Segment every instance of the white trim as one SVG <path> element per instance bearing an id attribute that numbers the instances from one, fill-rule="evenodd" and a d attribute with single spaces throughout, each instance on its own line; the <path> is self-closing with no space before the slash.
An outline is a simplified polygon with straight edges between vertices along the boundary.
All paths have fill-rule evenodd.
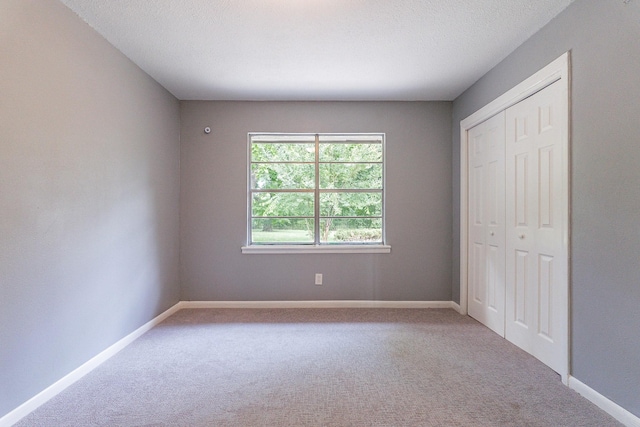
<path id="1" fill-rule="evenodd" d="M 451 308 L 456 311 L 462 315 L 466 315 L 466 313 L 462 313 L 462 309 L 460 305 L 453 301 L 451 301 Z"/>
<path id="2" fill-rule="evenodd" d="M 306 132 L 302 133 L 279 132 L 247 132 L 247 173 L 246 177 L 247 199 L 247 244 L 241 248 L 242 254 L 283 254 L 324 253 L 390 253 L 390 247 L 385 245 L 386 241 L 386 136 L 386 132 L 338 133 Z M 252 144 L 255 140 L 259 140 L 266 136 L 268 142 L 279 141 L 284 143 L 294 141 L 298 143 L 301 137 L 314 137 L 315 153 L 313 164 L 315 169 L 315 184 L 313 190 L 306 188 L 307 193 L 314 195 L 314 241 L 312 245 L 306 245 L 300 244 L 280 245 L 280 249 L 257 249 L 262 246 L 252 241 L 252 195 L 256 192 L 271 191 L 267 189 L 253 189 L 251 176 L 252 156 Z M 361 192 L 371 191 L 380 192 L 382 199 L 382 213 L 380 218 L 382 222 L 382 244 L 376 245 L 342 245 L 348 248 L 343 250 L 316 249 L 325 246 L 321 244 L 319 231 L 321 218 L 319 197 L 326 189 L 320 189 L 320 182 L 319 165 L 325 162 L 320 160 L 318 148 L 321 142 L 344 142 L 346 137 L 351 142 L 372 143 L 380 139 L 382 150 L 382 160 L 378 162 L 369 162 L 382 164 L 382 187 L 371 189 L 333 189 L 334 192 L 356 191 Z M 359 246 L 377 246 L 377 249 L 363 249 Z M 306 140 L 301 142 L 312 144 L 312 140 Z M 286 191 L 282 189 L 273 189 L 273 191 Z M 305 189 L 288 189 L 297 191 L 301 191 Z M 268 247 L 277 245 L 263 245 Z"/>
<path id="3" fill-rule="evenodd" d="M 467 199 L 468 193 L 468 177 L 467 173 L 468 165 L 468 130 L 491 117 L 539 91 L 545 87 L 563 78 L 568 92 L 569 82 L 569 52 L 567 52 L 521 83 L 460 122 L 460 173 L 461 177 L 460 185 L 460 300 L 461 314 L 467 314 L 467 241 L 468 203 Z"/>
<path id="4" fill-rule="evenodd" d="M 461 121 L 461 129 L 469 129 L 498 113 L 516 104 L 526 98 L 559 80 L 568 78 L 569 52 L 565 53 L 531 76 L 513 88 Z"/>
<path id="5" fill-rule="evenodd" d="M 570 53 L 567 52 L 525 80 L 460 122 L 460 313 L 466 315 L 468 311 L 468 300 L 467 296 L 468 288 L 467 276 L 468 250 L 468 184 L 468 131 L 475 126 L 552 84 L 558 81 L 562 81 L 563 89 L 567 102 L 566 108 L 569 108 L 570 97 L 569 93 L 570 83 Z M 569 318 L 567 318 L 566 327 L 566 368 L 559 372 L 564 383 L 567 383 L 570 370 L 570 339 Z M 569 237 L 570 219 L 563 240 L 567 253 L 567 267 L 566 275 L 568 288 L 570 275 L 569 268 Z M 563 190 L 567 192 L 566 197 L 565 213 L 569 220 L 569 197 L 568 182 Z M 567 142 L 563 150 L 567 150 L 570 143 L 569 127 L 566 131 Z M 568 317 L 570 302 L 567 288 L 567 315 Z M 567 163 L 567 167 L 570 167 L 567 151 L 563 152 Z M 570 114 L 567 110 L 567 121 L 570 122 Z"/>
<path id="6" fill-rule="evenodd" d="M 628 427 L 640 427 L 640 417 L 638 417 L 596 391 L 591 388 L 574 377 L 569 376 L 568 386 L 623 424 Z"/>
<path id="7" fill-rule="evenodd" d="M 8 427 L 16 423 L 23 418 L 79 380 L 130 344 L 146 332 L 176 312 L 181 308 L 181 304 L 178 303 L 112 345 L 54 383 L 7 414 L 0 419 L 0 427 Z"/>
<path id="8" fill-rule="evenodd" d="M 374 253 L 391 253 L 391 246 L 385 245 L 252 245 L 250 246 L 243 246 L 241 249 L 243 254 L 302 254 L 337 253 L 341 254 Z"/>
<path id="9" fill-rule="evenodd" d="M 451 301 L 388 301 L 366 300 L 315 300 L 313 301 L 183 301 L 179 304 L 181 309 L 207 308 L 266 308 L 270 309 L 289 308 L 390 308 L 451 309 L 455 309 L 455 303 Z"/>

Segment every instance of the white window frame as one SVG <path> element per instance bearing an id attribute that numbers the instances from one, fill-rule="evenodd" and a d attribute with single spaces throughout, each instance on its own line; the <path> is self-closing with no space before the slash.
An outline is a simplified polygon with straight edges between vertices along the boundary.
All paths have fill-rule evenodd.
<path id="1" fill-rule="evenodd" d="M 249 132 L 247 136 L 247 224 L 246 244 L 241 248 L 242 254 L 300 254 L 323 253 L 391 253 L 391 247 L 386 244 L 385 222 L 386 218 L 385 208 L 386 192 L 385 178 L 386 174 L 385 144 L 386 136 L 383 132 L 351 133 L 325 133 Z M 252 216 L 251 207 L 252 190 L 251 185 L 251 145 L 253 136 L 257 136 L 316 137 L 346 137 L 353 136 L 359 138 L 370 136 L 382 139 L 382 243 L 361 243 L 353 244 L 331 243 L 320 243 L 317 228 L 320 220 L 319 207 L 316 197 L 316 207 L 313 221 L 316 225 L 316 243 L 284 244 L 251 244 L 251 237 Z M 318 181 L 316 176 L 316 185 L 314 190 L 317 195 L 320 191 Z M 316 152 L 316 175 L 319 162 Z"/>

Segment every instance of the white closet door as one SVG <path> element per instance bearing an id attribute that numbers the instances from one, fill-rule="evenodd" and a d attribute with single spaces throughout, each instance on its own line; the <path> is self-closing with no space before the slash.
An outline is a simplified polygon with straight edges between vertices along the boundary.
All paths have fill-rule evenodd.
<path id="1" fill-rule="evenodd" d="M 505 330 L 505 165 L 505 113 L 504 111 L 469 130 L 469 228 L 468 309 L 468 314 L 503 337 Z"/>
<path id="2" fill-rule="evenodd" d="M 505 338 L 527 351 L 558 372 L 565 372 L 568 352 L 567 333 L 568 323 L 567 242 L 563 241 L 567 235 L 568 219 L 566 204 L 568 189 L 568 145 L 566 139 L 567 108 L 562 102 L 562 89 L 560 83 L 555 83 L 506 110 L 506 257 L 507 305 Z"/>

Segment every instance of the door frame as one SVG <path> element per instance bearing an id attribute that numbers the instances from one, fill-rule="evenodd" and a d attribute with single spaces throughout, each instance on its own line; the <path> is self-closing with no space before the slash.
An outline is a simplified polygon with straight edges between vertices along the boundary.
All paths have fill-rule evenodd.
<path id="1" fill-rule="evenodd" d="M 563 249 L 566 253 L 567 264 L 565 278 L 566 306 L 567 320 L 560 333 L 566 334 L 566 369 L 560 373 L 563 382 L 567 385 L 570 371 L 570 295 L 569 291 L 570 283 L 570 193 L 569 189 L 570 165 L 570 154 L 569 150 L 570 138 L 570 52 L 567 52 L 525 80 L 460 122 L 460 314 L 468 315 L 468 254 L 469 240 L 468 225 L 468 197 L 469 193 L 468 182 L 468 148 L 469 142 L 468 133 L 470 129 L 498 113 L 514 105 L 550 85 L 559 81 L 562 86 L 563 103 L 566 107 L 566 125 L 563 134 L 563 154 L 566 161 L 566 178 L 563 184 L 563 213 L 566 219 L 566 225 L 563 237 Z"/>

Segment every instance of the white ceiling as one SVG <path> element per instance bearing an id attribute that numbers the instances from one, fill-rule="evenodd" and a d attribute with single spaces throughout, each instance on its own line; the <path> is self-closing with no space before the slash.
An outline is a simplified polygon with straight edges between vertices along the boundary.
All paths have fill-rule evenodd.
<path id="1" fill-rule="evenodd" d="M 453 100 L 462 92 L 570 4 L 572 0 L 132 0 L 61 0 L 116 47 L 178 98 L 184 100 Z"/>

